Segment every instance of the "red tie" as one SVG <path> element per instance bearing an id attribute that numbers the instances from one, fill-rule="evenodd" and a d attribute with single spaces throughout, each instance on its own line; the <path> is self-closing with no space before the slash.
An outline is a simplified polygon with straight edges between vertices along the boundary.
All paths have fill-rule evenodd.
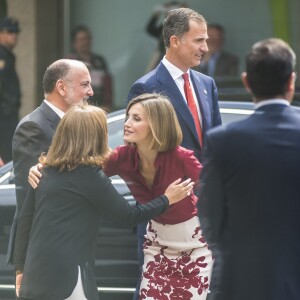
<path id="1" fill-rule="evenodd" d="M 189 79 L 189 75 L 188 73 L 184 73 L 182 76 L 184 80 L 184 91 L 185 93 L 188 106 L 192 114 L 196 128 L 197 133 L 199 138 L 200 144 L 201 148 L 203 144 L 203 139 L 202 130 L 200 122 L 196 105 L 195 101 L 191 87 Z"/>

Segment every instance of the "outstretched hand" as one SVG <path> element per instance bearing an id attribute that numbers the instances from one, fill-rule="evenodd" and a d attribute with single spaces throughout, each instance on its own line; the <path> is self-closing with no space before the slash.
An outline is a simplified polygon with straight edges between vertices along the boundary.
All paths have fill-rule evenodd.
<path id="1" fill-rule="evenodd" d="M 40 179 L 42 176 L 41 172 L 40 171 L 42 170 L 43 166 L 41 163 L 38 163 L 38 164 L 30 168 L 28 177 L 28 181 L 31 186 L 35 189 L 37 188 L 40 181 Z"/>
<path id="2" fill-rule="evenodd" d="M 190 181 L 192 180 L 190 178 L 186 180 L 182 182 L 181 183 L 181 179 L 178 179 L 169 185 L 165 192 L 165 197 L 166 195 L 169 201 L 169 204 L 173 204 L 181 200 L 187 196 L 191 194 L 194 184 L 195 183 Z"/>

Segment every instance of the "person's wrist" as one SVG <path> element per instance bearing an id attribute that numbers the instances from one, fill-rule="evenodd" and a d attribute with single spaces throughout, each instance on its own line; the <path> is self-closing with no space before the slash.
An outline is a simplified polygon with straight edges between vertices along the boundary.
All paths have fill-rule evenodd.
<path id="1" fill-rule="evenodd" d="M 20 275 L 24 273 L 23 272 L 22 270 L 16 270 L 16 275 Z"/>

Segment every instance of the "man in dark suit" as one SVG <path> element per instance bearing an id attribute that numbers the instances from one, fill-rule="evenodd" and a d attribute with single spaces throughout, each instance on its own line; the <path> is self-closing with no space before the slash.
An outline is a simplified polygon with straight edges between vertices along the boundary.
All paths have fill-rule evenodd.
<path id="1" fill-rule="evenodd" d="M 204 167 L 201 177 L 202 186 L 200 194 L 199 207 L 200 220 L 204 235 L 215 256 L 215 264 L 212 275 L 210 300 L 293 300 L 300 299 L 300 198 L 300 116 L 298 111 L 290 106 L 294 94 L 295 84 L 295 75 L 294 70 L 296 59 L 294 52 L 285 42 L 279 39 L 267 39 L 253 45 L 246 61 L 246 71 L 243 75 L 243 83 L 253 96 L 256 107 L 254 114 L 244 120 L 211 130 L 207 135 L 204 153 Z"/>
<path id="2" fill-rule="evenodd" d="M 135 97 L 144 93 L 161 93 L 169 98 L 175 109 L 183 134 L 182 146 L 193 151 L 197 159 L 201 162 L 201 152 L 205 138 L 205 134 L 208 129 L 221 124 L 221 118 L 218 103 L 218 95 L 215 83 L 212 78 L 191 69 L 189 68 L 199 66 L 202 55 L 208 51 L 207 44 L 207 23 L 203 16 L 188 8 L 177 8 L 169 11 L 163 23 L 163 36 L 166 49 L 166 55 L 155 69 L 136 81 L 131 88 L 127 100 L 128 102 Z M 143 262 L 143 242 L 147 224 L 140 224 L 137 226 L 138 242 L 138 255 L 141 268 Z M 190 80 L 185 81 L 182 74 L 187 74 Z M 139 285 L 137 287 L 134 299 L 138 299 L 138 293 Z"/>
<path id="3" fill-rule="evenodd" d="M 207 26 L 206 21 L 203 16 L 188 8 L 180 8 L 169 11 L 163 25 L 163 33 L 166 50 L 166 55 L 157 67 L 152 71 L 136 81 L 131 88 L 127 101 L 143 93 L 149 93 L 156 92 L 161 93 L 168 97 L 172 103 L 176 111 L 181 127 L 183 134 L 182 146 L 189 149 L 193 150 L 196 158 L 201 161 L 201 142 L 198 135 L 195 120 L 189 107 L 184 87 L 184 80 L 181 76 L 185 73 L 189 73 L 191 87 L 197 109 L 197 117 L 200 122 L 201 129 L 203 137 L 203 142 L 205 142 L 205 134 L 207 130 L 222 123 L 219 110 L 217 89 L 214 80 L 211 78 L 189 68 L 199 65 L 201 60 L 202 55 L 208 51 L 207 44 Z"/>
<path id="4" fill-rule="evenodd" d="M 13 138 L 12 146 L 16 191 L 17 204 L 8 247 L 8 255 L 7 259 L 9 263 L 13 264 L 14 239 L 15 237 L 17 219 L 27 193 L 29 185 L 27 180 L 28 176 L 29 168 L 37 163 L 39 157 L 42 152 L 47 152 L 50 145 L 57 126 L 61 118 L 71 105 L 87 100 L 89 96 L 93 96 L 93 91 L 91 87 L 91 80 L 89 72 L 86 66 L 81 62 L 69 59 L 62 59 L 55 62 L 48 67 L 44 75 L 43 86 L 45 98 L 41 105 L 34 111 L 22 119 L 18 125 Z"/>

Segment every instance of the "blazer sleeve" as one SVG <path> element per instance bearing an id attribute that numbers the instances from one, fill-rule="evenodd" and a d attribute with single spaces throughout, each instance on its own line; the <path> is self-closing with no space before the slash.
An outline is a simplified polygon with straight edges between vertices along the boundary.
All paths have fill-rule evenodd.
<path id="1" fill-rule="evenodd" d="M 223 182 L 220 167 L 214 154 L 214 150 L 209 134 L 204 149 L 204 160 L 203 169 L 200 178 L 200 189 L 198 205 L 198 209 L 201 226 L 205 238 L 212 250 L 214 250 L 219 241 L 219 240 L 224 222 L 225 214 L 225 203 L 223 187 Z"/>
<path id="2" fill-rule="evenodd" d="M 89 185 L 92 187 L 91 191 L 92 193 L 90 198 L 94 205 L 98 208 L 99 212 L 103 213 L 104 211 L 111 215 L 112 219 L 127 225 L 134 225 L 138 223 L 144 222 L 155 217 L 164 212 L 168 208 L 169 202 L 166 196 L 163 195 L 154 199 L 146 204 L 141 205 L 137 206 L 131 206 L 125 198 L 117 192 L 117 191 L 113 186 L 110 180 L 104 173 L 101 169 L 97 169 L 92 171 L 97 173 L 93 177 L 93 183 Z"/>
<path id="3" fill-rule="evenodd" d="M 212 84 L 212 102 L 213 106 L 212 119 L 212 127 L 214 127 L 222 124 L 221 116 L 218 101 L 218 92 L 217 87 L 214 80 L 212 78 L 213 83 Z"/>
<path id="4" fill-rule="evenodd" d="M 38 124 L 34 122 L 29 121 L 23 123 L 17 128 L 13 137 L 12 146 L 14 166 L 16 188 L 17 192 L 17 205 L 21 208 L 23 204 L 29 185 L 27 181 L 29 171 L 30 167 L 36 164 L 41 153 L 47 151 L 49 146 L 49 142 L 45 134 Z"/>
<path id="5" fill-rule="evenodd" d="M 14 263 L 15 269 L 22 270 L 24 266 L 26 257 L 29 240 L 30 232 L 32 224 L 35 208 L 35 192 L 33 188 L 29 188 L 26 198 L 18 219 L 16 234 L 14 252 Z"/>

